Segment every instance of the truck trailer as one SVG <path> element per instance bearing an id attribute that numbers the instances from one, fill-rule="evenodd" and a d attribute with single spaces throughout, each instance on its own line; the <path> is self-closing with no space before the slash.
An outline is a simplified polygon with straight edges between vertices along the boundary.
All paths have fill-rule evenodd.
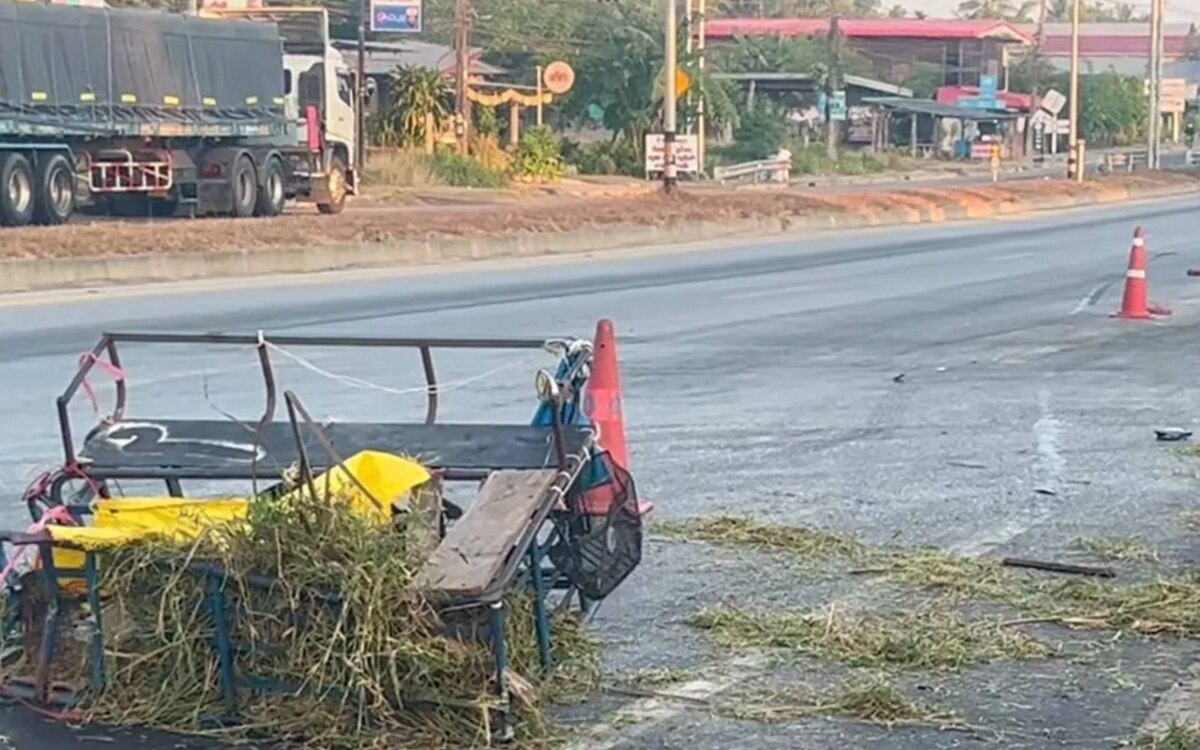
<path id="1" fill-rule="evenodd" d="M 328 11 L 313 7 L 204 11 L 198 16 L 157 11 L 53 5 L 0 0 L 0 226 L 63 225 L 82 206 L 121 216 L 273 216 L 281 213 L 289 200 L 315 203 L 321 214 L 337 214 L 349 196 L 357 192 L 354 82 L 341 54 L 331 45 Z"/>

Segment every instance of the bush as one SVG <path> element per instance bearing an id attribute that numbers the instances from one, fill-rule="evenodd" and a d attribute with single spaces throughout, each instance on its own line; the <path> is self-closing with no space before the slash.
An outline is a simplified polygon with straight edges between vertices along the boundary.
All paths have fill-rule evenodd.
<path id="1" fill-rule="evenodd" d="M 595 175 L 617 175 L 640 176 L 642 172 L 642 166 L 636 147 L 626 139 L 622 138 L 614 141 L 596 141 L 573 147 L 568 160 L 575 165 L 580 173 Z"/>
<path id="2" fill-rule="evenodd" d="M 438 177 L 448 185 L 456 187 L 491 188 L 503 187 L 508 181 L 504 172 L 490 169 L 479 160 L 468 156 L 463 156 L 451 149 L 439 149 L 434 158 L 434 170 Z"/>
<path id="3" fill-rule="evenodd" d="M 542 126 L 527 130 L 522 136 L 518 148 L 515 169 L 517 176 L 526 181 L 551 182 L 560 179 L 565 172 L 561 154 L 561 146 L 560 139 L 548 127 Z"/>
<path id="4" fill-rule="evenodd" d="M 754 161 L 773 157 L 786 143 L 788 138 L 787 126 L 782 113 L 770 104 L 759 104 L 742 114 L 739 124 L 734 130 L 734 142 L 726 152 L 729 158 L 735 162 Z"/>

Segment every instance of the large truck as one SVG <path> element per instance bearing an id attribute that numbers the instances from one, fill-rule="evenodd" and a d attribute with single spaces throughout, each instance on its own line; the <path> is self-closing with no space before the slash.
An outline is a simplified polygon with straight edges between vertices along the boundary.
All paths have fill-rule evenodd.
<path id="1" fill-rule="evenodd" d="M 354 82 L 341 54 L 331 44 L 327 10 L 310 7 L 204 11 L 194 16 L 148 10 L 83 7 L 0 0 L 0 226 L 64 224 L 81 207 L 91 207 L 117 216 L 273 216 L 281 213 L 289 200 L 315 203 L 321 214 L 341 213 L 347 197 L 357 192 Z"/>

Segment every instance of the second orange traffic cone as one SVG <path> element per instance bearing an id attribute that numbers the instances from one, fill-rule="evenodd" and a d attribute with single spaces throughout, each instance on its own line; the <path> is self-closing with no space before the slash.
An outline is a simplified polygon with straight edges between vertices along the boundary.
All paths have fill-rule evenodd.
<path id="1" fill-rule="evenodd" d="M 1148 319 L 1153 318 L 1148 309 L 1147 268 L 1144 235 L 1141 227 L 1137 227 L 1134 232 L 1121 309 L 1117 317 L 1129 319 Z"/>

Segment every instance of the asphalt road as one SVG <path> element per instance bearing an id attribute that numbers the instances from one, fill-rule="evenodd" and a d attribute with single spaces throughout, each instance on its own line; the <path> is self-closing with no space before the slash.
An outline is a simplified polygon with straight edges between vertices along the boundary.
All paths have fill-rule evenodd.
<path id="1" fill-rule="evenodd" d="M 1198 545 L 1179 517 L 1196 508 L 1194 466 L 1153 439 L 1155 426 L 1192 426 L 1200 397 L 1195 326 L 1200 317 L 1200 282 L 1184 274 L 1200 257 L 1194 198 L 989 222 L 749 242 L 735 248 L 620 255 L 565 262 L 529 262 L 423 273 L 377 271 L 255 282 L 76 292 L 0 299 L 0 473 L 0 523 L 24 524 L 19 495 L 31 471 L 57 458 L 53 402 L 81 353 L 104 328 L 378 335 L 501 336 L 590 335 L 599 316 L 616 320 L 634 474 L 661 519 L 743 512 L 764 520 L 835 527 L 879 543 L 930 544 L 962 552 L 1064 557 L 1078 538 L 1141 535 L 1172 568 L 1194 564 Z M 568 716 L 596 733 L 588 748 L 896 748 L 1107 748 L 1137 732 L 1165 692 L 1185 688 L 1196 648 L 1180 641 L 1107 643 L 1091 660 L 995 665 L 909 686 L 962 713 L 979 731 L 886 730 L 828 719 L 765 725 L 721 719 L 684 704 L 635 703 L 624 720 L 612 720 L 613 699 L 573 709 Z M 813 608 L 837 598 L 871 598 L 861 582 L 804 579 L 772 557 L 655 539 L 640 570 L 603 608 L 598 623 L 612 674 L 657 664 L 700 670 L 688 688 L 706 696 L 732 685 L 802 683 L 830 679 L 824 666 L 783 671 L 715 648 L 682 622 L 690 611 L 717 602 Z M 171 348 L 125 352 L 133 417 L 253 415 L 262 408 L 252 353 Z M 549 362 L 544 355 L 439 356 L 441 379 L 463 386 L 445 396 L 445 420 L 527 419 L 533 404 L 533 370 Z M 424 397 L 354 387 L 287 360 L 283 377 L 317 415 L 344 419 L 419 419 Z M 1174 316 L 1155 322 L 1114 321 L 1134 225 L 1148 229 L 1151 297 L 1174 308 Z M 416 358 L 320 351 L 302 354 L 313 366 L 402 390 L 422 383 Z M 0 717 L 0 733 L 18 750 L 106 747 L 117 733 L 49 727 L 11 710 Z M 182 747 L 141 733 L 122 747 Z M 1066 643 L 1085 637 L 1051 633 Z M 85 403 L 73 413 L 87 422 Z"/>

